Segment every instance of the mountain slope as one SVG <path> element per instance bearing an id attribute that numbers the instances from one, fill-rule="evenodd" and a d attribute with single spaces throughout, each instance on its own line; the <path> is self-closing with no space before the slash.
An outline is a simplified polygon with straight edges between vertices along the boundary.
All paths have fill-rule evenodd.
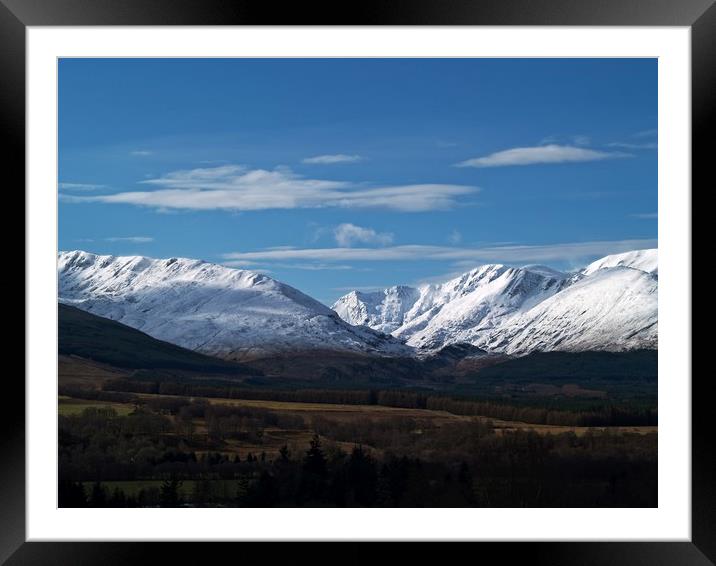
<path id="1" fill-rule="evenodd" d="M 521 308 L 527 308 L 558 292 L 565 281 L 565 275 L 545 267 L 514 268 L 498 264 L 481 266 L 443 284 L 422 286 L 418 289 L 406 287 L 393 287 L 382 293 L 363 294 L 354 292 L 342 297 L 333 307 L 344 319 L 353 324 L 366 324 L 374 328 L 386 329 L 393 328 L 392 334 L 414 347 L 438 349 L 450 344 L 467 343 L 478 345 L 486 335 L 499 325 L 501 320 Z M 402 289 L 400 296 L 392 290 Z M 387 299 L 382 301 L 375 300 L 382 296 Z"/>
<path id="2" fill-rule="evenodd" d="M 489 350 L 496 350 L 511 354 L 520 354 L 536 351 L 573 351 L 596 350 L 619 351 L 648 348 L 657 349 L 658 311 L 657 307 L 658 283 L 654 275 L 635 269 L 619 267 L 601 269 L 569 286 L 556 295 L 545 300 L 531 309 L 512 318 L 499 331 L 492 334 L 484 345 Z"/>
<path id="3" fill-rule="evenodd" d="M 565 274 L 544 266 L 508 267 L 501 265 L 484 265 L 441 285 L 427 285 L 401 293 L 409 299 L 401 304 L 389 288 L 383 293 L 363 294 L 351 293 L 338 300 L 333 308 L 348 322 L 384 329 L 394 328 L 391 333 L 413 347 L 436 350 L 452 344 L 465 343 L 493 352 L 521 355 L 534 351 L 552 351 L 603 350 L 616 351 L 657 347 L 658 252 L 654 248 L 603 257 L 577 273 Z M 393 296 L 392 301 L 378 300 L 382 296 Z"/>
<path id="4" fill-rule="evenodd" d="M 558 292 L 565 276 L 561 274 L 546 274 L 541 271 L 509 267 L 500 264 L 482 266 L 441 285 L 432 285 L 421 288 L 421 297 L 406 316 L 407 322 L 393 333 L 414 347 L 433 349 L 456 343 L 469 343 L 480 347 L 484 337 L 500 325 L 503 319 L 519 309 L 525 309 Z"/>
<path id="5" fill-rule="evenodd" d="M 58 308 L 58 351 L 60 355 L 70 355 L 105 363 L 117 368 L 148 369 L 167 369 L 211 373 L 238 374 L 255 374 L 260 373 L 236 363 L 209 357 L 154 338 L 120 323 L 88 313 L 76 308 L 59 303 Z"/>
<path id="6" fill-rule="evenodd" d="M 417 289 L 406 286 L 396 286 L 377 292 L 364 292 L 354 291 L 340 298 L 332 307 L 342 319 L 353 325 L 363 325 L 385 333 L 391 333 L 404 324 L 406 315 L 420 297 L 420 293 Z"/>
<path id="7" fill-rule="evenodd" d="M 627 352 L 585 351 L 581 352 L 538 352 L 517 358 L 511 358 L 498 364 L 483 368 L 480 372 L 480 379 L 517 380 L 531 382 L 542 380 L 549 382 L 556 381 L 599 379 L 604 380 L 623 380 L 632 379 L 656 382 L 658 371 L 658 352 L 651 350 L 632 350 Z"/>
<path id="8" fill-rule="evenodd" d="M 346 323 L 331 309 L 293 288 L 262 274 L 230 268 L 197 260 L 180 258 L 154 259 L 138 256 L 121 257 L 97 255 L 81 251 L 58 253 L 59 301 L 139 329 L 155 338 L 210 355 L 236 360 L 261 358 L 279 353 L 318 350 L 330 350 L 375 355 L 408 356 L 412 352 L 397 340 L 365 327 L 355 327 Z"/>
<path id="9" fill-rule="evenodd" d="M 646 250 L 639 250 L 606 256 L 590 264 L 579 272 L 583 275 L 589 275 L 601 269 L 613 267 L 626 267 L 658 275 L 658 249 L 648 249 Z"/>

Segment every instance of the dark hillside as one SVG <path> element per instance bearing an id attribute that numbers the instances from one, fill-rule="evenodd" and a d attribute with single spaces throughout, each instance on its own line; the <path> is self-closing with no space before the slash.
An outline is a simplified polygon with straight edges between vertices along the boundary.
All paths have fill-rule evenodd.
<path id="1" fill-rule="evenodd" d="M 71 306 L 59 303 L 58 308 L 59 331 L 58 336 L 58 350 L 60 355 L 72 355 L 112 365 L 119 368 L 144 369 L 163 369 L 210 373 L 233 374 L 260 374 L 260 372 L 239 364 L 210 357 L 154 338 L 142 332 L 112 320 L 94 315 Z"/>
<path id="2" fill-rule="evenodd" d="M 512 380 L 583 380 L 588 379 L 611 380 L 633 380 L 656 381 L 658 366 L 658 350 L 636 350 L 627 352 L 551 352 L 535 353 L 522 357 L 509 360 L 480 370 L 479 377 Z"/>

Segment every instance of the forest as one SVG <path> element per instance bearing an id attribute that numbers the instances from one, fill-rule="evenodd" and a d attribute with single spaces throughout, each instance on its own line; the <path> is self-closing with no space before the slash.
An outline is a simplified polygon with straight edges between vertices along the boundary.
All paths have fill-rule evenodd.
<path id="1" fill-rule="evenodd" d="M 551 425 L 524 427 L 502 420 L 471 416 L 478 409 L 453 406 L 446 400 L 407 396 L 390 398 L 389 392 L 362 392 L 366 399 L 337 392 L 332 405 L 287 399 L 283 401 L 233 400 L 226 398 L 168 396 L 155 393 L 64 390 L 59 400 L 59 506 L 64 507 L 159 507 L 378 506 L 395 507 L 648 507 L 657 505 L 657 435 L 654 429 L 570 428 Z"/>
<path id="2" fill-rule="evenodd" d="M 99 390 L 65 386 L 60 388 L 60 392 L 79 398 L 98 398 L 111 399 L 113 394 L 130 393 L 223 398 L 253 399 L 310 403 L 332 403 L 352 405 L 376 405 L 407 408 L 441 410 L 461 415 L 477 415 L 500 419 L 521 421 L 525 423 L 582 426 L 622 426 L 657 425 L 658 417 L 654 396 L 649 395 L 633 398 L 577 398 L 560 396 L 494 397 L 480 397 L 411 389 L 337 389 L 333 388 L 265 389 L 215 381 L 138 379 L 134 377 L 130 379 L 115 379 L 104 382 Z"/>

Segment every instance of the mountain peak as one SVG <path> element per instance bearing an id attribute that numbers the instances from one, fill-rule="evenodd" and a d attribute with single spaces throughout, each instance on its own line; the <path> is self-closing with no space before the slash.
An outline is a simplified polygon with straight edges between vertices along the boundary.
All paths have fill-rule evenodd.
<path id="1" fill-rule="evenodd" d="M 558 279 L 564 279 L 568 277 L 568 274 L 557 270 L 548 266 L 539 264 L 529 264 L 521 267 L 522 269 L 535 273 L 539 274 L 546 277 L 550 277 Z"/>
<path id="2" fill-rule="evenodd" d="M 331 309 L 300 291 L 261 273 L 185 258 L 156 259 L 140 256 L 102 256 L 80 251 L 60 252 L 58 259 L 59 297 L 62 302 L 133 327 L 159 339 L 193 350 L 230 359 L 256 358 L 279 352 L 326 350 L 404 356 L 412 352 L 397 340 L 367 328 L 358 329 L 344 322 Z"/>
<path id="3" fill-rule="evenodd" d="M 605 256 L 591 263 L 580 272 L 585 275 L 594 273 L 601 269 L 613 267 L 626 267 L 657 275 L 658 273 L 658 249 L 644 249 Z"/>
<path id="4" fill-rule="evenodd" d="M 352 291 L 342 297 L 332 305 L 332 309 L 344 320 L 350 324 L 358 326 L 366 326 L 386 334 L 390 334 L 402 324 L 406 313 L 411 307 L 420 295 L 419 291 L 411 286 L 397 285 L 380 291 L 366 292 Z"/>
<path id="5" fill-rule="evenodd" d="M 657 250 L 640 250 L 603 257 L 571 276 L 541 265 L 511 267 L 500 264 L 484 264 L 443 283 L 415 287 L 397 285 L 378 291 L 352 291 L 339 299 L 331 309 L 298 290 L 264 274 L 187 258 L 154 259 L 142 256 L 111 256 L 76 250 L 58 253 L 59 301 L 141 330 L 152 337 L 207 354 L 235 360 L 253 359 L 286 353 L 327 351 L 403 357 L 460 343 L 494 352 L 520 355 L 537 350 L 620 350 L 657 347 Z"/>
<path id="6" fill-rule="evenodd" d="M 370 294 L 348 294 L 332 305 L 341 318 L 352 324 L 366 325 L 394 335 L 415 348 L 436 350 L 452 344 L 465 343 L 499 352 L 521 353 L 539 349 L 567 349 L 577 347 L 588 349 L 628 349 L 632 347 L 655 347 L 656 325 L 655 281 L 658 250 L 638 250 L 633 252 L 607 256 L 596 261 L 577 274 L 567 274 L 544 265 L 532 264 L 521 267 L 511 267 L 498 263 L 481 265 L 443 283 L 426 285 L 413 289 L 405 300 L 390 288 Z M 633 271 L 635 276 L 620 276 L 619 271 Z M 601 328 L 603 333 L 588 332 L 590 327 Z M 547 326 L 542 321 L 549 318 L 551 322 Z M 530 340 L 539 334 L 540 340 Z M 620 307 L 611 310 L 608 305 Z"/>

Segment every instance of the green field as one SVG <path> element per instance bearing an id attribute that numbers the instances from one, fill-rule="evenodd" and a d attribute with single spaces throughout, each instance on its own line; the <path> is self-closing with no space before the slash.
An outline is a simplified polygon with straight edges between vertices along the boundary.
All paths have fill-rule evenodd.
<path id="1" fill-rule="evenodd" d="M 61 395 L 58 399 L 58 413 L 63 416 L 80 415 L 85 409 L 92 408 L 112 408 L 121 416 L 125 416 L 131 413 L 134 409 L 133 404 L 114 403 L 76 399 Z"/>

